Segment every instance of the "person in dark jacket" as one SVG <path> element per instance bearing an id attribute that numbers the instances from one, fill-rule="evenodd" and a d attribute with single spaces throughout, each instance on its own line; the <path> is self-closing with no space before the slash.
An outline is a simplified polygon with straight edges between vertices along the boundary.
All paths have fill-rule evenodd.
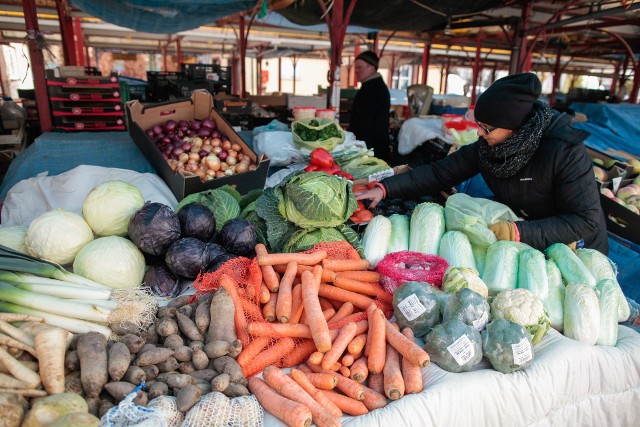
<path id="1" fill-rule="evenodd" d="M 377 55 L 371 51 L 365 51 L 356 57 L 355 64 L 355 72 L 362 85 L 353 102 L 350 122 L 348 130 L 354 133 L 357 139 L 365 142 L 368 148 L 373 148 L 376 157 L 388 161 L 389 153 L 389 125 L 390 93 L 381 76 L 377 71 L 379 62 Z"/>
<path id="2" fill-rule="evenodd" d="M 575 247 L 574 243 L 608 254 L 608 240 L 604 215 L 600 204 L 598 188 L 594 177 L 592 162 L 582 143 L 590 133 L 571 127 L 571 116 L 552 110 L 549 105 L 539 100 L 542 85 L 534 73 L 523 73 L 507 76 L 494 82 L 478 99 L 475 108 L 475 119 L 479 127 L 477 142 L 463 147 L 441 160 L 383 180 L 373 189 L 356 195 L 357 200 L 370 199 L 373 207 L 384 197 L 411 197 L 445 191 L 480 173 L 497 201 L 509 206 L 522 221 L 491 224 L 490 228 L 498 239 L 524 242 L 541 251 L 554 243 L 561 242 Z"/>

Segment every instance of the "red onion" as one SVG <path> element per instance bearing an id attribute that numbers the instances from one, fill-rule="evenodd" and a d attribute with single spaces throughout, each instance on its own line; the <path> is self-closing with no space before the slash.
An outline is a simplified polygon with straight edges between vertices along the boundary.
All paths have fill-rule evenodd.
<path id="1" fill-rule="evenodd" d="M 172 153 L 174 156 L 178 156 L 184 152 L 184 149 L 180 148 L 181 147 L 177 147 L 173 149 Z"/>
<path id="2" fill-rule="evenodd" d="M 198 130 L 201 128 L 202 124 L 200 121 L 193 121 L 190 126 L 190 129 L 197 131 Z"/>
<path id="3" fill-rule="evenodd" d="M 152 132 L 153 130 L 154 134 L 159 135 L 163 133 L 163 130 L 161 126 L 160 125 L 156 125 L 152 127 Z"/>
<path id="4" fill-rule="evenodd" d="M 190 143 L 186 142 L 184 142 L 182 146 L 183 150 L 186 151 L 190 151 L 192 146 Z"/>
<path id="5" fill-rule="evenodd" d="M 179 138 L 183 138 L 184 137 L 186 133 L 185 133 L 187 129 L 183 130 L 179 129 L 176 133 L 176 134 Z"/>
<path id="6" fill-rule="evenodd" d="M 221 136 L 221 132 L 218 130 L 213 130 L 211 134 L 212 138 L 219 138 Z"/>
<path id="7" fill-rule="evenodd" d="M 153 139 L 155 137 L 155 133 L 154 133 L 153 129 L 147 129 L 149 130 L 145 130 L 147 131 L 145 132 L 148 137 Z"/>
<path id="8" fill-rule="evenodd" d="M 206 157 L 209 153 L 209 152 L 205 150 L 201 150 L 197 153 L 202 157 Z"/>
<path id="9" fill-rule="evenodd" d="M 216 124 L 214 120 L 210 118 L 206 118 L 202 123 L 202 127 L 205 127 L 211 129 L 211 130 L 216 129 Z"/>
<path id="10" fill-rule="evenodd" d="M 226 151 L 222 151 L 216 155 L 223 161 L 227 158 L 228 154 Z"/>
<path id="11" fill-rule="evenodd" d="M 191 129 L 189 129 L 188 131 L 187 129 L 186 135 L 187 137 L 191 137 L 195 136 L 197 132 L 195 130 Z"/>
<path id="12" fill-rule="evenodd" d="M 166 155 L 170 155 L 175 147 L 173 145 L 169 144 L 163 148 L 163 153 Z"/>
<path id="13" fill-rule="evenodd" d="M 210 136 L 211 134 L 211 129 L 206 127 L 201 127 L 198 131 L 197 136 L 201 137 L 202 138 L 206 138 Z"/>
<path id="14" fill-rule="evenodd" d="M 189 122 L 185 120 L 179 120 L 177 123 L 178 128 L 188 128 L 189 126 Z"/>
<path id="15" fill-rule="evenodd" d="M 172 120 L 169 120 L 164 123 L 164 129 L 169 132 L 175 131 L 177 125 L 176 121 Z"/>

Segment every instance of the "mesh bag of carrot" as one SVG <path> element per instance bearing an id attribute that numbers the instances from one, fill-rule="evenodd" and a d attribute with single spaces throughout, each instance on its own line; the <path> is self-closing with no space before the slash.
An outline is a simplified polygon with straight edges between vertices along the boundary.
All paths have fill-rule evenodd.
<path id="1" fill-rule="evenodd" d="M 410 251 L 399 251 L 387 255 L 377 264 L 376 269 L 381 275 L 380 283 L 390 294 L 403 284 L 410 281 L 425 282 L 433 286 L 441 288 L 442 284 L 442 279 L 445 271 L 448 266 L 448 262 L 443 258 L 439 256 Z"/>

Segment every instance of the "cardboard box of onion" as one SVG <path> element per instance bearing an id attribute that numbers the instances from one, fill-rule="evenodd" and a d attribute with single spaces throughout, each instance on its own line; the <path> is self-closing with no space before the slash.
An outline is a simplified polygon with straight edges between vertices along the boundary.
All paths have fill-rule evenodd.
<path id="1" fill-rule="evenodd" d="M 136 100 L 128 102 L 126 108 L 129 121 L 129 132 L 133 140 L 168 186 L 179 201 L 190 194 L 220 187 L 227 184 L 233 186 L 242 194 L 254 189 L 263 189 L 266 180 L 270 161 L 266 155 L 258 156 L 242 139 L 231 126 L 215 109 L 213 96 L 207 90 L 195 90 L 190 98 L 153 104 L 143 104 Z"/>

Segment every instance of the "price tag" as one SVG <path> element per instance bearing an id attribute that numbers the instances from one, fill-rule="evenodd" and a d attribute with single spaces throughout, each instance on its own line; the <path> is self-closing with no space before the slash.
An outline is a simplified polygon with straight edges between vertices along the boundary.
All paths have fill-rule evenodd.
<path id="1" fill-rule="evenodd" d="M 485 327 L 488 322 L 488 311 L 485 311 L 482 316 L 478 319 L 473 321 L 472 323 L 473 327 L 479 331 L 482 331 Z"/>
<path id="2" fill-rule="evenodd" d="M 613 191 L 615 193 L 617 193 L 618 190 L 622 180 L 622 177 L 620 176 L 612 179 Z"/>
<path id="3" fill-rule="evenodd" d="M 427 307 L 426 307 L 421 303 L 416 294 L 412 294 L 406 298 L 399 303 L 398 307 L 407 320 L 411 321 L 417 318 L 422 314 L 427 311 Z M 434 301 L 432 305 L 436 303 Z"/>
<path id="4" fill-rule="evenodd" d="M 460 366 L 462 366 L 471 360 L 472 360 L 475 354 L 475 350 L 471 341 L 466 335 L 463 335 L 453 343 L 447 347 L 448 352 L 449 352 Z"/>
<path id="5" fill-rule="evenodd" d="M 519 366 L 524 364 L 529 361 L 532 360 L 533 356 L 532 348 L 530 343 L 525 337 L 521 341 L 515 344 L 512 344 L 512 348 L 514 363 Z"/>
<path id="6" fill-rule="evenodd" d="M 394 169 L 390 168 L 369 175 L 368 180 L 369 182 L 376 181 L 380 181 L 385 178 L 390 177 L 394 175 Z"/>

